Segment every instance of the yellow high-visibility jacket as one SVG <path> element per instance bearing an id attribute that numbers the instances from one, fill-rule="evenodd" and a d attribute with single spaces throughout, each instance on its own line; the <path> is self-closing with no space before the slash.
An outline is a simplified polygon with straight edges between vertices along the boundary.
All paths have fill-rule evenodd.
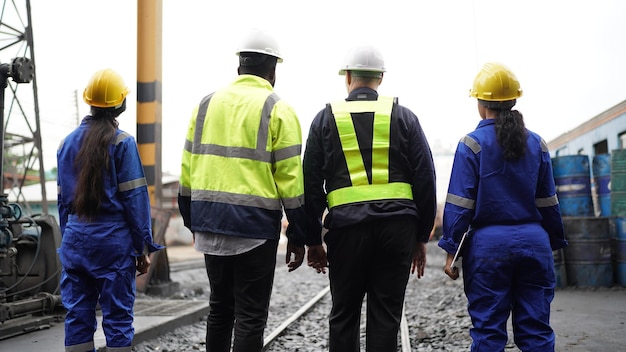
<path id="1" fill-rule="evenodd" d="M 271 84 L 265 79 L 252 75 L 240 75 L 232 84 L 205 97 L 194 110 L 187 134 L 183 153 L 178 202 L 185 225 L 192 231 L 198 231 L 253 238 L 279 239 L 283 209 L 290 224 L 289 237 L 298 245 L 304 244 L 304 192 L 301 153 L 302 140 L 300 123 L 293 108 L 274 93 Z"/>

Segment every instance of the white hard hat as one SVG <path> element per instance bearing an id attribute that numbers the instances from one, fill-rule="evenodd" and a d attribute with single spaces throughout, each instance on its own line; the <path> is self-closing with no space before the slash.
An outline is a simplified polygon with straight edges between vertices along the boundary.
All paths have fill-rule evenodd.
<path id="1" fill-rule="evenodd" d="M 274 37 L 266 32 L 259 29 L 252 29 L 244 38 L 237 50 L 235 55 L 238 55 L 242 52 L 251 52 L 265 54 L 271 56 L 276 57 L 278 62 L 282 62 L 283 60 L 280 53 L 280 49 Z"/>
<path id="2" fill-rule="evenodd" d="M 345 71 L 360 71 L 379 72 L 381 73 L 386 72 L 384 65 L 384 60 L 382 55 L 379 50 L 372 46 L 367 44 L 361 45 L 352 48 L 347 54 L 342 67 L 339 71 L 339 75 L 345 75 Z"/>

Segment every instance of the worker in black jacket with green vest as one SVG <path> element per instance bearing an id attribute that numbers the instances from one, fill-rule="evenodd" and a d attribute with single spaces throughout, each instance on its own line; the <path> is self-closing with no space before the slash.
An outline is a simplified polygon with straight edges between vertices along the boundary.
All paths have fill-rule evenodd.
<path id="1" fill-rule="evenodd" d="M 319 272 L 325 272 L 328 265 L 333 304 L 329 320 L 330 325 L 329 352 L 360 352 L 360 315 L 363 299 L 367 294 L 367 325 L 366 352 L 395 352 L 397 348 L 397 336 L 401 319 L 406 285 L 411 271 L 422 277 L 426 260 L 426 247 L 436 214 L 435 173 L 431 152 L 417 117 L 407 108 L 399 105 L 396 98 L 377 95 L 377 90 L 382 81 L 385 70 L 383 57 L 377 49 L 369 45 L 353 47 L 339 73 L 345 76 L 348 98 L 330 103 L 318 113 L 311 125 L 304 155 L 305 199 L 308 221 L 307 226 L 308 238 L 319 236 L 319 244 L 309 247 L 307 263 Z M 322 240 L 322 226 L 328 230 Z"/>

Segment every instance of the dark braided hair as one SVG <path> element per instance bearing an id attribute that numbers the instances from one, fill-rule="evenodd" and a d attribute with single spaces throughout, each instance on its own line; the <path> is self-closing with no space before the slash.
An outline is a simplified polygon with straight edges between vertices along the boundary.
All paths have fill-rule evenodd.
<path id="1" fill-rule="evenodd" d="M 495 121 L 495 126 L 497 141 L 502 149 L 505 160 L 517 160 L 525 155 L 527 143 L 527 131 L 524 123 L 523 116 L 518 110 L 511 110 L 515 104 L 516 100 L 498 102 L 479 100 L 481 104 L 490 109 L 498 111 L 498 115 Z"/>
<path id="2" fill-rule="evenodd" d="M 118 123 L 116 119 L 125 109 L 125 99 L 121 106 L 110 108 L 91 107 L 91 117 L 86 120 L 89 126 L 74 162 L 75 167 L 78 174 L 78 178 L 74 194 L 73 207 L 75 214 L 84 219 L 93 219 L 97 214 L 102 200 L 105 196 L 104 185 L 105 172 L 110 171 L 110 161 L 109 148 L 116 134 Z"/>

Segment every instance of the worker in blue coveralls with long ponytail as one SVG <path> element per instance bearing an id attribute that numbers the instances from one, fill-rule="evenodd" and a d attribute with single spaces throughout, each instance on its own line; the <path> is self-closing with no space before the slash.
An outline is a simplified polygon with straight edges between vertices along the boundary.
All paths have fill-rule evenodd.
<path id="1" fill-rule="evenodd" d="M 504 351 L 507 340 L 507 321 L 511 313 L 515 344 L 523 351 L 542 352 L 555 350 L 555 335 L 550 325 L 550 306 L 554 296 L 555 284 L 554 261 L 552 251 L 567 246 L 557 197 L 548 147 L 543 138 L 525 128 L 522 113 L 512 109 L 522 92 L 519 81 L 510 69 L 499 63 L 486 63 L 476 77 L 470 95 L 478 100 L 478 110 L 481 120 L 476 129 L 461 139 L 456 150 L 443 217 L 443 235 L 438 244 L 448 253 L 444 271 L 451 279 L 457 279 L 460 274 L 452 261 L 465 232 L 467 234 L 461 249 L 464 288 L 468 303 L 468 310 L 473 326 L 470 332 L 472 339 L 471 351 Z"/>
<path id="2" fill-rule="evenodd" d="M 150 204 L 145 176 L 135 140 L 132 136 L 118 128 L 117 117 L 126 109 L 126 97 L 129 91 L 120 75 L 111 69 L 104 69 L 96 72 L 91 78 L 83 94 L 84 101 L 91 106 L 90 114 L 84 118 L 79 126 L 62 141 L 57 152 L 58 172 L 58 204 L 62 242 L 58 250 L 62 266 L 61 287 L 62 302 L 67 311 L 65 322 L 65 351 L 95 351 L 94 336 L 97 327 L 96 307 L 99 302 L 102 312 L 102 326 L 106 339 L 107 351 L 130 352 L 134 334 L 133 321 L 133 307 L 135 299 L 135 284 L 136 272 L 146 273 L 150 264 L 149 253 L 164 248 L 152 242 L 152 237 Z"/>

